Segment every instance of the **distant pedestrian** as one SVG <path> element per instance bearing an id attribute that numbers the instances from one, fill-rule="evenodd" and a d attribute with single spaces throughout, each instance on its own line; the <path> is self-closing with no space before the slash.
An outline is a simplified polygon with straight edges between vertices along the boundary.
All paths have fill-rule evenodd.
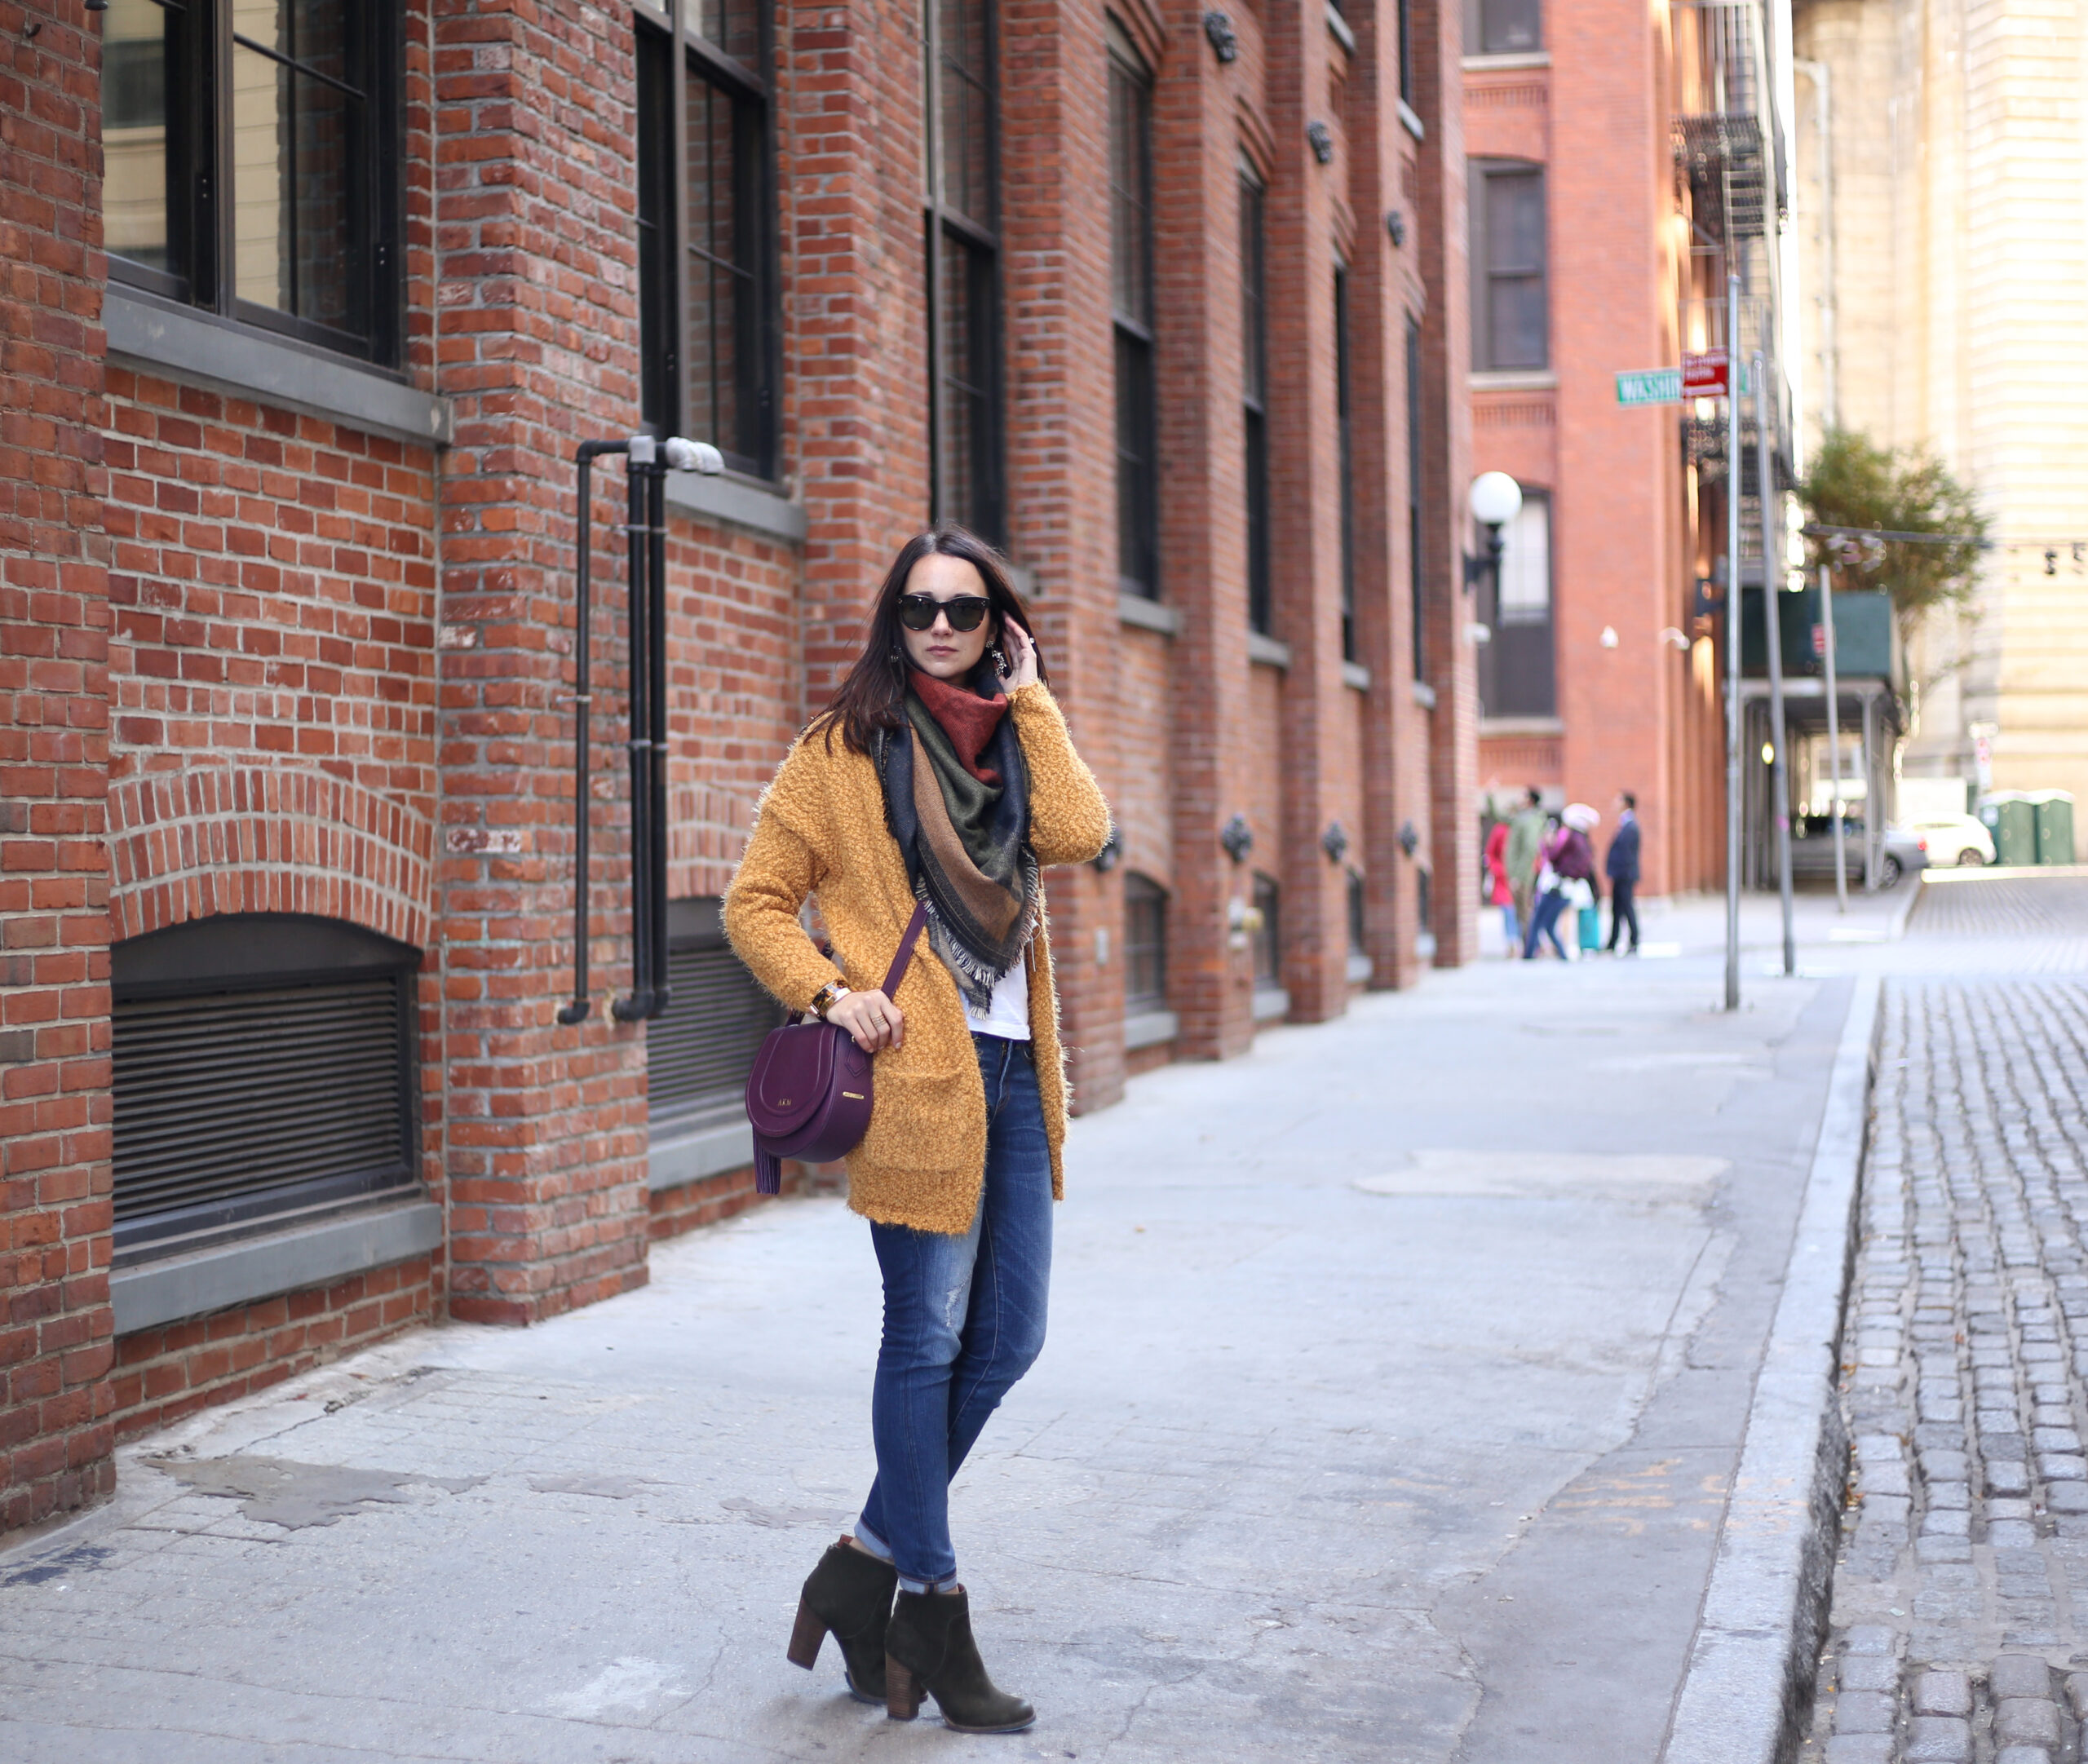
<path id="1" fill-rule="evenodd" d="M 1604 870 L 1611 884 L 1611 927 L 1607 948 L 1610 953 L 1617 953 L 1620 932 L 1628 925 L 1630 934 L 1629 945 L 1621 953 L 1635 956 L 1639 952 L 1640 929 L 1635 907 L 1635 888 L 1639 879 L 1641 833 L 1635 812 L 1635 795 L 1624 791 L 1617 798 L 1621 811 L 1618 828 L 1608 848 Z"/>
<path id="2" fill-rule="evenodd" d="M 1544 842 L 1539 891 L 1524 945 L 1524 959 L 1535 959 L 1539 938 L 1547 939 L 1559 960 L 1568 959 L 1557 930 L 1558 920 L 1568 904 L 1578 905 L 1594 897 L 1595 855 L 1588 835 L 1599 822 L 1599 812 L 1586 805 L 1575 802 L 1562 811 L 1562 825 Z"/>
<path id="3" fill-rule="evenodd" d="M 1505 846 L 1504 863 L 1517 926 L 1525 928 L 1531 923 L 1537 881 L 1547 826 L 1540 791 L 1533 786 L 1527 788 L 1525 804 L 1511 821 Z"/>
<path id="4" fill-rule="evenodd" d="M 1496 821 L 1489 833 L 1484 859 L 1489 879 L 1488 904 L 1502 911 L 1506 953 L 1511 959 L 1516 954 L 1520 941 L 1520 928 L 1506 868 L 1506 854 L 1511 830 L 1506 821 Z"/>
<path id="5" fill-rule="evenodd" d="M 967 1732 L 1016 1731 L 1034 1721 L 1030 1704 L 992 1684 L 975 1642 L 949 1529 L 948 1486 L 991 1413 L 1042 1349 L 1066 1105 L 1051 960 L 1043 922 L 1039 868 L 1088 862 L 1105 846 L 1110 813 L 1047 688 L 1025 610 L 998 554 L 967 531 L 944 525 L 917 535 L 900 550 L 871 608 L 867 643 L 827 710 L 795 743 L 760 803 L 753 836 L 725 901 L 732 945 L 784 1006 L 839 1024 L 877 1059 L 870 1127 L 849 1161 L 849 1206 L 868 1218 L 884 1285 L 883 1328 L 870 1407 L 878 1471 L 855 1531 L 829 1549 L 804 1585 L 788 1656 L 808 1669 L 831 1633 L 854 1695 L 911 1719 L 925 1687 L 951 1727 Z M 927 936 L 891 999 L 878 988 L 918 904 L 926 911 Z M 830 963 L 803 928 L 800 909 L 813 894 L 836 955 Z"/>

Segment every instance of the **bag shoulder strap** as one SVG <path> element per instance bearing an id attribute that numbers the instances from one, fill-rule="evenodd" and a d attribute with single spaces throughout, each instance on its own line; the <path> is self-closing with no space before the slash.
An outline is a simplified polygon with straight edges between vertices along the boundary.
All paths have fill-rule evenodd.
<path id="1" fill-rule="evenodd" d="M 882 989 L 887 999 L 894 998 L 907 970 L 918 940 L 926 922 L 927 910 L 925 903 L 918 903 L 903 934 L 892 963 L 885 978 Z"/>

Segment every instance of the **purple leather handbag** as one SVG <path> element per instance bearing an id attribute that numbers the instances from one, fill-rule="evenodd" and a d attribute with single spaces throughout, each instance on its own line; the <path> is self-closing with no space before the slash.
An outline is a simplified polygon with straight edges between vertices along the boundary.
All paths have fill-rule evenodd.
<path id="1" fill-rule="evenodd" d="M 815 1019 L 786 1024 L 768 1033 L 758 1054 L 745 1089 L 745 1106 L 754 1135 L 758 1193 L 773 1195 L 780 1190 L 781 1161 L 786 1157 L 816 1164 L 838 1160 L 860 1143 L 870 1122 L 874 1103 L 871 1059 L 839 1025 Z M 895 998 L 925 922 L 926 906 L 916 905 L 882 988 L 887 998 Z"/>

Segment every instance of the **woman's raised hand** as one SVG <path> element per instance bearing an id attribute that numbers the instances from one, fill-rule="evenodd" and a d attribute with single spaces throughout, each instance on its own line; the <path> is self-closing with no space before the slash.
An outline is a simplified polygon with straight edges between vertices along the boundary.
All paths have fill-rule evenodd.
<path id="1" fill-rule="evenodd" d="M 1035 646 L 1029 634 L 1009 618 L 1002 621 L 1001 647 L 1009 665 L 1002 677 L 1003 689 L 1010 692 L 1038 681 Z"/>
<path id="2" fill-rule="evenodd" d="M 898 1007 L 880 990 L 852 991 L 829 1006 L 825 1020 L 842 1026 L 863 1050 L 874 1054 L 887 1046 L 896 1048 L 904 1044 L 904 1015 Z"/>

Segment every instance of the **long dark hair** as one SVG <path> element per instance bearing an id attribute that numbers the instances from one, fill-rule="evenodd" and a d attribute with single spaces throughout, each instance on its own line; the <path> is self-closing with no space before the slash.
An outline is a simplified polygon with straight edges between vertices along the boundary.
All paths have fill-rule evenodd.
<path id="1" fill-rule="evenodd" d="M 967 528 L 952 523 L 940 523 L 910 537 L 896 555 L 871 608 L 863 651 L 812 727 L 823 733 L 830 749 L 833 733 L 838 727 L 849 749 L 870 754 L 877 731 L 905 727 L 904 704 L 908 685 L 908 664 L 896 608 L 911 572 L 923 558 L 934 554 L 958 558 L 973 564 L 983 581 L 991 605 L 989 646 L 999 644 L 1008 621 L 1034 637 L 1029 611 L 1010 581 L 1005 560 L 993 547 Z M 1046 678 L 1041 656 L 1037 665 L 1039 679 Z"/>

